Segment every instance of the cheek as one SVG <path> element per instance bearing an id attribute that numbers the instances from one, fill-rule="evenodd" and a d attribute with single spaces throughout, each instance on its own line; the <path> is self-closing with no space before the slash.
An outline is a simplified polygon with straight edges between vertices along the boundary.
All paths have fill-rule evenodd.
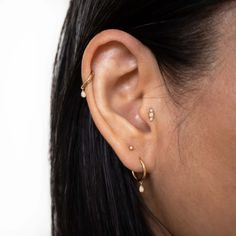
<path id="1" fill-rule="evenodd" d="M 236 200 L 236 185 L 235 181 L 236 177 L 236 99 L 236 80 L 227 81 L 226 79 L 219 77 L 206 91 L 187 119 L 185 124 L 183 125 L 180 137 L 182 150 L 182 156 L 186 165 L 190 171 L 186 176 L 190 175 L 194 177 L 194 181 L 202 180 L 199 184 L 200 191 L 203 190 L 207 192 L 211 187 L 211 191 L 215 192 L 215 196 L 221 197 L 222 201 L 226 198 L 227 194 L 233 196 Z"/>
<path id="2" fill-rule="evenodd" d="M 198 117 L 198 125 L 199 129 L 198 130 L 200 138 L 202 136 L 205 147 L 211 157 L 213 155 L 227 163 L 229 163 L 235 167 L 236 161 L 236 80 L 227 80 L 223 78 L 219 78 L 204 97 L 202 101 L 199 105 L 199 112 L 195 115 L 200 117 Z"/>
<path id="3" fill-rule="evenodd" d="M 179 137 L 174 140 L 167 152 L 165 152 L 164 160 L 161 164 L 160 173 L 163 182 L 159 184 L 157 188 L 163 193 L 165 201 L 168 203 L 166 207 L 171 209 L 179 219 L 183 218 L 196 219 L 196 223 L 192 220 L 193 225 L 201 225 L 206 228 L 210 218 L 214 225 L 225 225 L 231 225 L 236 217 L 236 181 L 236 125 L 236 102 L 232 99 L 233 95 L 228 95 L 227 99 L 218 91 L 218 95 L 209 93 L 201 99 L 198 104 L 189 115 L 179 128 Z M 178 213 L 184 211 L 184 216 Z M 172 194 L 169 198 L 169 193 L 174 193 Z M 161 172 L 164 168 L 165 171 Z"/>

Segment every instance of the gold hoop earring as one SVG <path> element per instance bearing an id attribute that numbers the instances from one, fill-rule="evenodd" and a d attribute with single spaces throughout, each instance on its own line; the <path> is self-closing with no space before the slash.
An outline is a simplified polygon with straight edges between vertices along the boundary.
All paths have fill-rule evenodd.
<path id="1" fill-rule="evenodd" d="M 140 157 L 139 160 L 142 167 L 142 174 L 141 178 L 138 178 L 135 173 L 136 172 L 132 171 L 132 174 L 134 178 L 138 181 L 140 186 L 139 187 L 139 192 L 142 192 L 140 193 L 144 192 L 143 180 L 146 178 L 146 173 L 147 173 L 145 164 L 144 163 Z"/>
<path id="2" fill-rule="evenodd" d="M 86 80 L 85 80 L 81 87 L 81 91 L 82 89 L 81 93 L 81 97 L 85 98 L 86 96 L 85 89 L 88 84 L 93 80 L 94 74 L 92 71 Z"/>

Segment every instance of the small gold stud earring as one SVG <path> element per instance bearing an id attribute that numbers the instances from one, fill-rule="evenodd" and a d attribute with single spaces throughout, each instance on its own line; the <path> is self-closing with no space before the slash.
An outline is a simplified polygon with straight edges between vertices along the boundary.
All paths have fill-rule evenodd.
<path id="1" fill-rule="evenodd" d="M 130 151 L 133 151 L 134 149 L 135 148 L 131 145 L 128 146 L 130 147 L 128 147 Z"/>
<path id="2" fill-rule="evenodd" d="M 155 118 L 155 113 L 153 108 L 149 108 L 148 116 L 151 123 Z"/>

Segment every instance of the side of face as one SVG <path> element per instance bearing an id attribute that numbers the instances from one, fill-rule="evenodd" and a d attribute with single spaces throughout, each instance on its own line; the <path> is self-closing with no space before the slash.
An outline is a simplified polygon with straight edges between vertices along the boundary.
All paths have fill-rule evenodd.
<path id="1" fill-rule="evenodd" d="M 209 75 L 201 80 L 201 86 L 202 88 L 192 101 L 187 110 L 182 110 L 184 120 L 173 133 L 166 137 L 169 141 L 169 147 L 162 151 L 161 160 L 158 167 L 161 174 L 155 174 L 162 180 L 154 185 L 157 193 L 159 193 L 158 198 L 161 202 L 160 207 L 157 211 L 162 212 L 163 221 L 168 222 L 170 228 L 179 235 L 235 235 L 236 233 L 236 163 L 236 39 L 235 22 L 236 15 L 232 13 L 224 17 L 222 37 L 219 42 L 218 59 Z"/>
<path id="2" fill-rule="evenodd" d="M 165 86 L 164 79 L 155 57 L 149 49 L 135 38 L 121 30 L 105 30 L 94 37 L 85 50 L 82 62 L 82 78 L 84 82 L 92 70 L 95 76 L 93 81 L 86 89 L 87 101 L 93 120 L 101 133 L 116 153 L 121 162 L 131 171 L 142 172 L 139 160 L 140 156 L 145 163 L 148 173 L 148 178 L 144 180 L 145 191 L 142 195 L 147 205 L 166 227 L 175 235 L 187 236 L 218 235 L 236 235 L 236 186 L 235 182 L 236 176 L 236 47 L 236 30 L 234 29 L 236 13 L 225 16 L 221 26 L 224 30 L 219 45 L 217 61 L 207 76 L 199 79 L 199 91 L 193 94 L 189 93 L 186 103 L 181 107 L 174 104 Z M 155 120 L 150 122 L 148 112 L 151 107 L 155 112 Z M 134 150 L 130 153 L 129 145 L 133 146 Z"/>

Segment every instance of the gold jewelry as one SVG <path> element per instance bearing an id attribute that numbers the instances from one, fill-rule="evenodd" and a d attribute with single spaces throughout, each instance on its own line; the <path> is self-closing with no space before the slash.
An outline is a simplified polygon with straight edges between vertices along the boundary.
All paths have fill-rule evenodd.
<path id="1" fill-rule="evenodd" d="M 92 71 L 84 83 L 82 84 L 81 89 L 82 90 L 81 93 L 81 97 L 85 98 L 86 96 L 85 89 L 87 85 L 91 82 L 94 76 L 93 72 Z"/>
<path id="2" fill-rule="evenodd" d="M 134 149 L 135 148 L 131 145 L 128 146 L 130 147 L 128 147 L 130 151 L 133 151 Z"/>
<path id="3" fill-rule="evenodd" d="M 148 117 L 149 115 L 149 120 L 152 122 L 155 118 L 155 113 L 153 109 L 154 108 L 149 108 Z"/>
<path id="4" fill-rule="evenodd" d="M 146 173 L 147 173 L 145 164 L 144 163 L 140 157 L 139 160 L 142 167 L 142 174 L 141 178 L 138 178 L 135 173 L 136 172 L 132 171 L 132 174 L 134 178 L 138 181 L 140 185 L 139 188 L 139 192 L 142 192 L 140 193 L 144 192 L 143 181 L 146 177 Z"/>

